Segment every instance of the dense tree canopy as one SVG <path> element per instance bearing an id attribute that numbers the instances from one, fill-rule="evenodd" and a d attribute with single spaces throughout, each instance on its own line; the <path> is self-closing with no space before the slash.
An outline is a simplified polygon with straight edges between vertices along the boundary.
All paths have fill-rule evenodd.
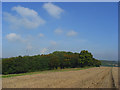
<path id="1" fill-rule="evenodd" d="M 79 53 L 75 53 L 62 51 L 56 51 L 52 53 L 45 55 L 41 54 L 43 55 L 27 56 L 23 56 L 22 58 L 22 56 L 7 58 L 2 59 L 2 73 L 5 74 L 13 74 L 30 72 L 39 71 L 48 70 L 57 69 L 58 67 L 62 69 L 67 68 L 86 67 L 84 66 L 94 66 L 99 67 L 101 64 L 102 63 L 98 60 L 92 57 L 94 56 L 89 52 L 85 50 L 84 50 Z"/>

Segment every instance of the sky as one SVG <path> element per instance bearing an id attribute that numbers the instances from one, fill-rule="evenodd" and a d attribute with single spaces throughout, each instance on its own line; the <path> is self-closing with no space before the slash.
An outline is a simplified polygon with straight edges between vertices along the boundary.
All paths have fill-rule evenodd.
<path id="1" fill-rule="evenodd" d="M 116 2 L 73 2 L 53 2 L 49 3 L 45 2 L 10 2 L 12 3 L 7 2 L 3 2 L 2 5 L 2 50 L 3 58 L 10 57 L 18 56 L 20 55 L 24 56 L 25 55 L 31 55 L 46 54 L 51 53 L 54 51 L 67 51 L 76 52 L 80 53 L 81 50 L 87 50 L 93 54 L 94 58 L 101 60 L 117 60 L 118 58 L 118 3 Z"/>

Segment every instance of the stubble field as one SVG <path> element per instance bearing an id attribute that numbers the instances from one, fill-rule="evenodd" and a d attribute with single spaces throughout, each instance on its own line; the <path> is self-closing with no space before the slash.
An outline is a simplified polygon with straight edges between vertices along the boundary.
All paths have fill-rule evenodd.
<path id="1" fill-rule="evenodd" d="M 5 78 L 2 79 L 2 84 L 3 88 L 118 88 L 118 68 L 116 67 L 94 67 L 96 68 L 92 68 L 81 70 L 73 71 L 57 72 L 52 72 L 44 73 L 29 75 L 20 76 Z"/>

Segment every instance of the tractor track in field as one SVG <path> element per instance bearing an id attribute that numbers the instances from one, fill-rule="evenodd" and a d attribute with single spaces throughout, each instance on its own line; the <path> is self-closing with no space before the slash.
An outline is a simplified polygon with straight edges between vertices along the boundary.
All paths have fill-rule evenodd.
<path id="1" fill-rule="evenodd" d="M 118 88 L 115 86 L 115 82 L 113 77 L 112 70 L 114 68 L 111 68 L 111 73 L 112 85 L 113 88 Z"/>

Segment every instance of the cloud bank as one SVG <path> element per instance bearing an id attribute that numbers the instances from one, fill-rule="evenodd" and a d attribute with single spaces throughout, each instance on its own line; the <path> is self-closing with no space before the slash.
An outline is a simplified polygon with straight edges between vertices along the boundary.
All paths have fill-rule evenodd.
<path id="1" fill-rule="evenodd" d="M 15 6 L 17 7 L 14 7 L 10 10 L 17 12 L 13 15 L 7 12 L 5 12 L 3 13 L 4 19 L 9 22 L 12 27 L 18 28 L 22 27 L 23 29 L 23 27 L 27 29 L 33 29 L 39 27 L 41 25 L 45 24 L 45 20 L 40 17 L 36 11 L 31 9 L 20 6 Z"/>

